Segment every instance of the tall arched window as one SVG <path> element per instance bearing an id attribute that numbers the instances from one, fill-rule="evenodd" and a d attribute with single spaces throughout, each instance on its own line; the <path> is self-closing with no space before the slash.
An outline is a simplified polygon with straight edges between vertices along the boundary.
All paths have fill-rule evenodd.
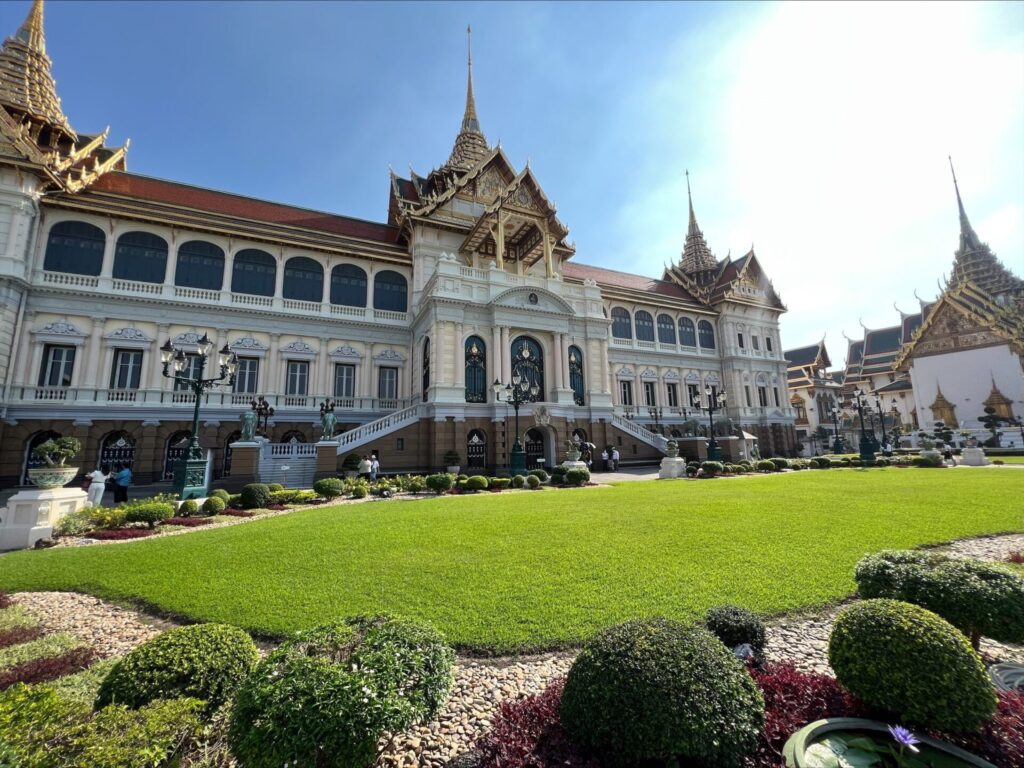
<path id="1" fill-rule="evenodd" d="M 486 467 L 487 450 L 486 439 L 486 435 L 482 430 L 474 429 L 467 436 L 467 444 L 466 448 L 467 462 L 467 467 L 475 469 L 482 469 Z"/>
<path id="2" fill-rule="evenodd" d="M 708 349 L 715 349 L 716 344 L 714 331 L 710 322 L 706 320 L 701 320 L 698 324 L 698 335 L 701 348 Z"/>
<path id="3" fill-rule="evenodd" d="M 161 283 L 165 281 L 168 248 L 165 239 L 149 233 L 136 231 L 124 234 L 119 237 L 117 242 L 112 273 L 114 278 L 151 283 Z"/>
<path id="4" fill-rule="evenodd" d="M 522 380 L 526 380 L 530 386 L 537 386 L 536 400 L 543 400 L 546 396 L 544 386 L 544 370 L 543 351 L 539 343 L 530 337 L 526 336 L 519 336 L 512 342 L 511 349 L 513 378 L 518 377 Z"/>
<path id="5" fill-rule="evenodd" d="M 630 314 L 626 309 L 620 307 L 616 307 L 611 310 L 612 328 L 612 334 L 614 338 L 627 339 L 632 339 L 632 320 Z"/>
<path id="6" fill-rule="evenodd" d="M 569 377 L 570 387 L 573 392 L 574 401 L 576 405 L 580 406 L 584 405 L 584 398 L 585 384 L 583 362 L 583 354 L 579 346 L 571 345 L 568 352 L 569 356 L 568 360 L 569 364 Z"/>
<path id="7" fill-rule="evenodd" d="M 465 396 L 466 402 L 477 403 L 486 403 L 487 378 L 486 371 L 486 347 L 484 341 L 479 336 L 471 336 L 466 339 L 464 347 L 465 351 Z"/>
<path id="8" fill-rule="evenodd" d="M 234 256 L 231 289 L 234 293 L 265 296 L 274 296 L 276 283 L 276 261 L 272 255 L 257 249 L 243 249 Z"/>
<path id="9" fill-rule="evenodd" d="M 422 400 L 426 403 L 430 380 L 430 341 L 429 337 L 425 337 L 423 342 L 422 375 Z"/>
<path id="10" fill-rule="evenodd" d="M 220 290 L 223 284 L 224 252 L 220 247 L 208 242 L 195 240 L 188 242 L 179 247 L 175 275 L 175 285 L 210 290 Z"/>
<path id="11" fill-rule="evenodd" d="M 696 347 L 697 343 L 695 326 L 691 319 L 684 317 L 679 320 L 678 326 L 679 328 L 679 341 L 680 345 L 685 346 Z"/>
<path id="12" fill-rule="evenodd" d="M 316 261 L 307 257 L 293 257 L 286 262 L 284 267 L 283 298 L 311 302 L 321 302 L 323 297 L 323 267 Z"/>
<path id="13" fill-rule="evenodd" d="M 641 310 L 637 312 L 635 316 L 636 334 L 636 338 L 641 341 L 648 341 L 653 342 L 655 339 L 655 333 L 653 317 L 649 312 Z"/>
<path id="14" fill-rule="evenodd" d="M 339 264 L 332 269 L 331 276 L 330 303 L 336 305 L 359 307 L 366 307 L 367 293 L 367 276 L 364 270 L 354 264 Z"/>
<path id="15" fill-rule="evenodd" d="M 657 319 L 658 341 L 662 344 L 676 345 L 676 336 L 675 323 L 670 315 L 664 314 L 660 314 Z"/>
<path id="16" fill-rule="evenodd" d="M 95 276 L 101 273 L 105 241 L 105 235 L 101 229 L 85 222 L 66 221 L 55 224 L 50 230 L 44 260 L 44 270 Z"/>
<path id="17" fill-rule="evenodd" d="M 374 309 L 399 312 L 407 312 L 407 282 L 405 277 L 394 271 L 387 270 L 376 273 L 374 280 Z"/>

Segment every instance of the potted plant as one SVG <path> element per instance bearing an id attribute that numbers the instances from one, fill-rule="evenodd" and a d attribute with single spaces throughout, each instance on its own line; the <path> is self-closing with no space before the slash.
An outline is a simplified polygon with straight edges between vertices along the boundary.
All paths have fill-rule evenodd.
<path id="1" fill-rule="evenodd" d="M 461 458 L 459 453 L 454 450 L 449 450 L 444 454 L 443 459 L 446 465 L 446 471 L 450 474 L 455 475 L 459 475 Z"/>
<path id="2" fill-rule="evenodd" d="M 997 768 L 993 764 L 954 745 L 915 734 L 900 726 L 890 726 L 881 722 L 857 718 L 831 718 L 810 723 L 792 735 L 784 746 L 783 753 L 788 768 L 833 768 L 847 765 L 880 768 Z"/>
<path id="3" fill-rule="evenodd" d="M 55 439 L 48 440 L 33 449 L 33 455 L 44 460 L 46 465 L 41 467 L 29 468 L 28 474 L 30 481 L 42 490 L 62 487 L 72 480 L 80 472 L 78 467 L 66 466 L 66 462 L 76 456 L 82 448 L 79 440 L 73 437 L 62 437 Z"/>

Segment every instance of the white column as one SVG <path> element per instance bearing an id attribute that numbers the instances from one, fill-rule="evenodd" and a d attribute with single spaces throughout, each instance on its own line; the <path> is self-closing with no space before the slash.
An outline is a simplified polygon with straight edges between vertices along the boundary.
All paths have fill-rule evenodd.
<path id="1" fill-rule="evenodd" d="M 167 263 L 165 271 L 164 285 L 174 286 L 175 282 L 177 261 L 177 249 L 173 241 L 169 246 L 167 257 Z"/>
<path id="2" fill-rule="evenodd" d="M 601 342 L 601 366 L 603 371 L 602 380 L 603 393 L 611 393 L 617 389 L 614 385 L 612 373 L 608 355 L 608 349 L 607 342 Z"/>
<path id="3" fill-rule="evenodd" d="M 224 292 L 230 292 L 233 275 L 233 265 L 235 254 L 230 248 L 225 252 L 224 271 L 222 278 L 221 291 Z"/>
<path id="4" fill-rule="evenodd" d="M 42 363 L 42 354 L 45 345 L 41 342 L 36 341 L 32 346 L 31 355 L 31 360 L 29 370 L 26 376 L 26 384 L 35 385 L 38 383 L 38 378 Z"/>
<path id="5" fill-rule="evenodd" d="M 159 348 L 163 343 L 169 339 L 169 324 L 159 324 L 157 328 L 157 333 L 155 341 L 155 345 L 156 349 L 154 357 L 151 361 L 152 379 L 152 388 L 158 390 L 167 390 L 171 385 L 170 380 L 163 377 L 162 373 L 163 369 Z M 103 389 L 106 385 L 99 380 L 95 380 L 95 386 Z M 99 359 L 99 352 L 94 356 Z"/>
<path id="6" fill-rule="evenodd" d="M 93 317 L 92 322 L 92 327 L 89 339 L 83 351 L 86 357 L 85 365 L 86 369 L 84 379 L 86 387 L 100 387 L 97 378 L 97 370 L 102 350 L 102 333 L 106 319 Z M 75 379 L 73 386 L 81 385 L 81 379 L 76 377 L 80 365 L 75 365 Z"/>
<path id="7" fill-rule="evenodd" d="M 329 398 L 333 393 L 329 388 L 329 368 L 328 353 L 329 339 L 325 337 L 320 337 L 320 348 L 318 356 L 318 381 L 317 390 L 314 394 L 327 396 Z"/>
<path id="8" fill-rule="evenodd" d="M 368 343 L 365 347 L 365 355 L 361 362 L 361 367 L 360 371 L 362 396 L 368 398 L 376 398 L 376 392 L 372 385 L 372 371 L 373 367 L 372 360 L 372 345 Z"/>
<path id="9" fill-rule="evenodd" d="M 108 233 L 106 237 L 100 277 L 104 277 L 109 279 L 112 275 L 116 242 L 115 237 Z"/>
<path id="10" fill-rule="evenodd" d="M 268 353 L 266 359 L 266 369 L 264 373 L 264 391 L 257 394 L 269 394 L 281 392 L 279 372 L 281 368 L 279 349 L 280 334 L 272 333 L 270 336 L 270 343 Z"/>
<path id="11" fill-rule="evenodd" d="M 275 278 L 275 288 L 274 297 L 280 300 L 283 296 L 283 288 L 285 265 L 285 260 L 282 253 L 282 257 L 278 260 Z"/>
<path id="12" fill-rule="evenodd" d="M 510 329 L 507 327 L 501 327 L 501 340 L 500 349 L 502 365 L 502 381 L 506 383 L 510 382 L 512 369 L 511 360 L 510 337 Z"/>
<path id="13" fill-rule="evenodd" d="M 553 333 L 553 350 L 554 358 L 555 388 L 560 390 L 565 388 L 562 360 L 563 339 L 564 335 L 560 333 Z"/>
<path id="14" fill-rule="evenodd" d="M 454 380 L 456 386 L 465 388 L 465 382 L 464 346 L 463 339 L 465 332 L 464 323 L 457 323 L 455 337 L 452 348 L 453 352 Z"/>
<path id="15" fill-rule="evenodd" d="M 501 328 L 496 326 L 492 328 L 492 337 L 487 356 L 487 366 L 488 379 L 487 384 L 489 389 L 494 380 L 499 380 L 503 386 L 506 382 L 503 376 L 501 368 Z"/>

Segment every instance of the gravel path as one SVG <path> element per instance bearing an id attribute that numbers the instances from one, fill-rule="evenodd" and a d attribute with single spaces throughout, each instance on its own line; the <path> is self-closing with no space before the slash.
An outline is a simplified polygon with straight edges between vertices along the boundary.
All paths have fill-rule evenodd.
<path id="1" fill-rule="evenodd" d="M 396 737 L 381 760 L 389 768 L 441 768 L 450 759 L 467 750 L 490 726 L 491 720 L 502 702 L 540 692 L 552 678 L 566 675 L 577 652 L 572 651 L 534 656 L 482 659 L 463 657 L 457 659 L 453 692 L 437 719 Z M 67 631 L 96 647 L 104 656 L 120 654 L 175 625 L 83 594 L 47 592 L 14 594 L 15 599 L 39 619 L 46 630 Z M 767 657 L 774 661 L 789 661 L 807 671 L 832 674 L 827 662 L 827 641 L 837 607 L 824 613 L 785 617 L 768 622 Z M 958 542 L 943 549 L 957 554 L 993 560 L 1003 560 L 1009 552 L 1024 549 L 1024 535 L 1017 534 Z M 982 640 L 982 653 L 992 661 L 1012 660 L 1024 663 L 1024 646 L 1009 646 Z"/>

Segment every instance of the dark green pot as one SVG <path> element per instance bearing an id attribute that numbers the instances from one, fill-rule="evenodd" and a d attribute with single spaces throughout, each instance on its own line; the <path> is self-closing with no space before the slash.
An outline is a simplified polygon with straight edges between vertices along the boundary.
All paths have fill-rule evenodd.
<path id="1" fill-rule="evenodd" d="M 889 739 L 888 723 L 858 718 L 832 718 L 817 721 L 809 724 L 792 735 L 785 744 L 783 754 L 788 768 L 809 768 L 805 756 L 807 749 L 833 732 L 851 733 L 862 732 L 867 736 L 883 735 Z M 923 736 L 916 735 L 920 745 L 931 749 L 952 761 L 958 761 L 966 768 L 998 768 L 991 763 L 953 745 Z"/>

